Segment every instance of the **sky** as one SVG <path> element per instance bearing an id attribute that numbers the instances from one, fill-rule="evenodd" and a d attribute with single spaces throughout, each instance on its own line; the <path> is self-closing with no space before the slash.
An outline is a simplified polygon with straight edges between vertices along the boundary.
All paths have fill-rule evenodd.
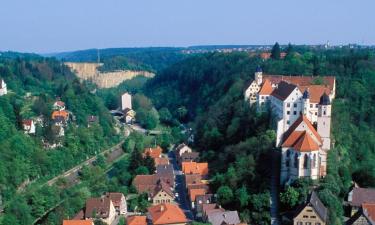
<path id="1" fill-rule="evenodd" d="M 77 50 L 93 48 L 128 47 L 145 47 L 158 46 L 183 47 L 197 45 L 254 44 L 273 44 L 277 41 L 282 44 L 322 44 L 328 41 L 334 45 L 353 43 L 375 45 L 375 0 L 369 0 L 0 0 L 0 51 L 12 51 L 46 53 Z"/>

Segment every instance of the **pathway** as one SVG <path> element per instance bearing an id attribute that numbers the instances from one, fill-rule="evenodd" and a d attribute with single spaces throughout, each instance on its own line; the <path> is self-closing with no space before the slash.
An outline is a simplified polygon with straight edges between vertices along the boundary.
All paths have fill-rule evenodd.
<path id="1" fill-rule="evenodd" d="M 280 154 L 277 150 L 273 150 L 272 155 L 272 165 L 271 184 L 271 194 L 270 205 L 271 221 L 271 225 L 278 225 L 280 224 L 279 211 L 279 196 L 280 168 Z"/>

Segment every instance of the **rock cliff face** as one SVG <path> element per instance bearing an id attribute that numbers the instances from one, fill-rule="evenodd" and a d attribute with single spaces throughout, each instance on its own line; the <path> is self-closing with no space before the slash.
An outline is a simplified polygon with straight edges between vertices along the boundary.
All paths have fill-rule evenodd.
<path id="1" fill-rule="evenodd" d="M 90 80 L 96 84 L 97 84 L 99 88 L 109 88 L 114 87 L 126 80 L 131 79 L 137 76 L 142 75 L 148 77 L 152 77 L 156 74 L 146 71 L 137 71 L 125 70 L 110 72 L 101 72 L 97 69 L 103 64 L 93 63 L 80 63 L 66 62 L 65 64 L 81 79 L 86 80 Z"/>

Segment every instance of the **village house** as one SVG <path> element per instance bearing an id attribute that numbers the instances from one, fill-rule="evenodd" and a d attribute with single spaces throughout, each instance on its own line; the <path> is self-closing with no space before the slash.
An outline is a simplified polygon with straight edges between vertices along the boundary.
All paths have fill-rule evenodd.
<path id="1" fill-rule="evenodd" d="M 61 111 L 53 111 L 51 116 L 52 120 L 56 126 L 66 126 L 67 122 L 69 118 L 69 114 L 68 112 L 64 110 L 59 110 Z"/>
<path id="2" fill-rule="evenodd" d="M 57 100 L 59 101 L 54 102 L 53 107 L 54 110 L 59 111 L 65 110 L 65 103 L 63 101 Z"/>
<path id="3" fill-rule="evenodd" d="M 162 181 L 158 183 L 151 197 L 152 200 L 152 204 L 155 205 L 163 203 L 173 203 L 174 201 L 174 195 L 171 186 L 170 186 L 166 183 Z"/>
<path id="4" fill-rule="evenodd" d="M 159 146 L 154 147 L 156 148 L 145 148 L 144 150 L 143 157 L 149 156 L 154 159 L 157 158 L 161 158 L 162 154 L 162 150 L 163 151 L 161 147 Z"/>
<path id="5" fill-rule="evenodd" d="M 208 171 L 208 163 L 204 162 L 203 163 L 191 162 L 182 162 L 182 172 L 185 174 L 198 174 L 202 176 L 203 177 L 207 177 L 209 172 Z"/>
<path id="6" fill-rule="evenodd" d="M 132 96 L 128 93 L 127 92 L 125 93 L 121 96 L 121 109 L 122 111 L 126 109 L 132 109 Z"/>
<path id="7" fill-rule="evenodd" d="M 175 148 L 174 153 L 176 158 L 177 164 L 181 165 L 181 160 L 180 158 L 182 154 L 188 152 L 192 152 L 192 149 L 188 146 L 185 144 L 183 143 L 179 145 Z"/>
<path id="8" fill-rule="evenodd" d="M 94 225 L 93 221 L 91 220 L 63 220 L 63 221 L 62 225 Z"/>
<path id="9" fill-rule="evenodd" d="M 375 225 L 375 203 L 364 203 L 358 211 L 347 221 L 346 221 L 345 225 Z"/>
<path id="10" fill-rule="evenodd" d="M 125 196 L 121 193 L 113 192 L 109 192 L 108 194 L 107 192 L 105 196 L 111 200 L 116 211 L 119 215 L 125 215 L 127 212 L 127 204 Z"/>
<path id="11" fill-rule="evenodd" d="M 154 174 L 150 175 L 138 175 L 134 178 L 133 183 L 133 185 L 136 189 L 138 193 L 152 193 L 155 189 L 158 183 L 159 182 L 160 182 L 159 178 Z"/>
<path id="12" fill-rule="evenodd" d="M 126 219 L 126 224 L 129 225 L 147 225 L 147 217 L 145 216 L 128 216 Z"/>
<path id="13" fill-rule="evenodd" d="M 36 130 L 35 124 L 33 120 L 31 119 L 27 119 L 22 121 L 23 129 L 26 134 L 35 134 Z"/>
<path id="14" fill-rule="evenodd" d="M 170 163 L 169 164 L 169 159 L 165 157 L 160 157 L 162 158 L 154 158 L 154 162 L 155 166 L 156 167 L 160 165 L 169 165 Z"/>
<path id="15" fill-rule="evenodd" d="M 173 165 L 169 164 L 167 165 L 160 165 L 156 166 L 156 170 L 155 175 L 157 177 L 161 180 L 165 181 L 166 183 L 172 187 L 176 186 L 175 185 L 175 177 Z"/>
<path id="16" fill-rule="evenodd" d="M 199 154 L 200 156 L 199 152 L 184 152 L 180 157 L 180 164 L 181 162 L 180 167 L 182 163 L 183 162 L 197 162 L 199 159 Z"/>
<path id="17" fill-rule="evenodd" d="M 7 93 L 7 85 L 3 79 L 0 79 L 0 96 L 6 95 Z"/>
<path id="18" fill-rule="evenodd" d="M 225 209 L 215 203 L 211 203 L 209 204 L 202 204 L 202 221 L 204 222 L 208 222 L 208 215 L 212 213 L 221 212 L 225 212 Z"/>
<path id="19" fill-rule="evenodd" d="M 187 222 L 189 222 L 184 213 L 178 206 L 179 205 L 164 203 L 158 205 L 152 206 L 148 208 L 148 214 L 147 219 L 148 217 L 149 224 L 156 225 L 184 225 L 189 223 Z"/>
<path id="20" fill-rule="evenodd" d="M 303 225 L 307 224 L 322 225 L 326 225 L 327 223 L 328 215 L 328 211 L 327 209 L 320 200 L 314 190 L 310 195 L 306 203 L 298 207 L 298 208 L 295 213 L 295 215 L 293 219 L 293 225 Z"/>
<path id="21" fill-rule="evenodd" d="M 208 214 L 208 222 L 213 225 L 236 225 L 241 224 L 238 213 L 237 211 L 225 211 L 223 212 L 212 212 Z"/>
<path id="22" fill-rule="evenodd" d="M 351 216 L 358 212 L 364 203 L 375 203 L 375 189 L 371 188 L 367 188 L 353 187 L 353 189 L 349 192 L 348 197 L 348 203 L 351 208 Z"/>
<path id="23" fill-rule="evenodd" d="M 136 112 L 132 109 L 127 108 L 123 110 L 123 114 L 124 122 L 127 124 L 131 124 L 135 122 Z"/>
<path id="24" fill-rule="evenodd" d="M 91 115 L 87 117 L 87 125 L 88 129 L 92 124 L 94 124 L 98 122 L 98 117 L 93 115 Z"/>
<path id="25" fill-rule="evenodd" d="M 197 218 L 202 218 L 203 214 L 203 205 L 205 204 L 209 204 L 213 203 L 213 194 L 205 194 L 203 195 L 198 195 L 196 196 L 195 205 L 195 214 Z"/>
<path id="26" fill-rule="evenodd" d="M 188 191 L 188 193 L 190 204 L 191 209 L 195 209 L 196 205 L 195 206 L 196 201 L 196 197 L 199 196 L 204 195 L 206 194 L 208 190 L 204 188 L 199 188 L 195 189 L 193 188 L 189 188 Z"/>
<path id="27" fill-rule="evenodd" d="M 85 219 L 100 219 L 104 222 L 108 224 L 112 224 L 116 216 L 116 210 L 111 199 L 110 199 L 106 197 L 101 197 L 97 198 L 91 198 L 86 201 L 85 212 Z"/>

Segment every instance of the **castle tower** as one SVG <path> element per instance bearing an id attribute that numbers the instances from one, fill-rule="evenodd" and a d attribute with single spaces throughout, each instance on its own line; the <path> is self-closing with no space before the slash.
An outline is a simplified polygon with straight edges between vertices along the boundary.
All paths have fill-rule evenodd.
<path id="1" fill-rule="evenodd" d="M 310 119 L 308 113 L 309 113 L 310 101 L 310 94 L 308 89 L 307 88 L 304 92 L 302 97 L 303 101 L 303 114 L 309 118 L 310 120 L 311 122 L 311 117 Z"/>
<path id="2" fill-rule="evenodd" d="M 322 149 L 325 150 L 329 150 L 330 148 L 330 134 L 331 114 L 331 102 L 329 97 L 325 92 L 321 97 L 318 106 L 317 132 L 321 137 L 323 142 Z"/>
<path id="3" fill-rule="evenodd" d="M 259 85 L 261 85 L 263 81 L 262 80 L 262 68 L 259 66 L 257 66 L 254 79 L 257 83 Z"/>

